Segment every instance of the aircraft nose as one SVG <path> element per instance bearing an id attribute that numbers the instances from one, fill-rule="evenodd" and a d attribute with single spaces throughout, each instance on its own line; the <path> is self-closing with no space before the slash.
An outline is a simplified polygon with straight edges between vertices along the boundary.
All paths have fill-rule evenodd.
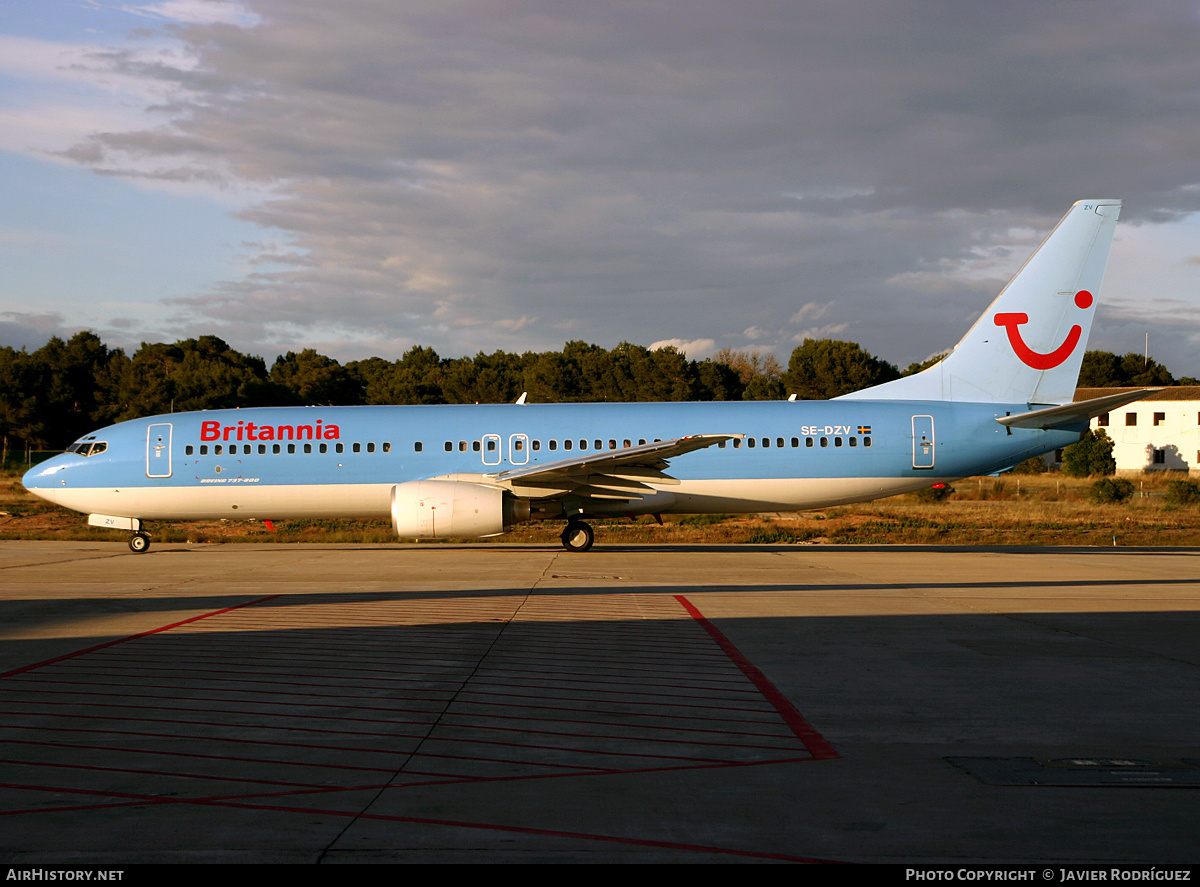
<path id="1" fill-rule="evenodd" d="M 40 489 L 45 489 L 53 483 L 56 475 L 70 464 L 72 460 L 63 455 L 53 457 L 30 468 L 22 477 L 22 484 L 27 491 L 34 492 Z"/>

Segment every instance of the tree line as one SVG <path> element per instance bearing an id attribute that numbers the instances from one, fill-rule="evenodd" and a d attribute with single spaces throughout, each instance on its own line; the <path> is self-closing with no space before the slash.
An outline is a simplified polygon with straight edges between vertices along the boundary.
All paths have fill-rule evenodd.
<path id="1" fill-rule="evenodd" d="M 279 355 L 269 368 L 263 358 L 239 352 L 215 335 L 169 343 L 144 343 L 130 356 L 121 348 L 109 348 L 93 332 L 81 332 L 65 341 L 57 336 L 35 351 L 0 346 L 0 432 L 5 460 L 9 451 L 60 448 L 89 431 L 122 420 L 170 412 L 254 406 L 481 403 L 512 402 L 525 391 L 530 402 L 758 400 L 787 398 L 824 399 L 895 379 L 936 362 L 936 358 L 901 370 L 851 342 L 825 339 L 807 340 L 792 352 L 786 370 L 773 355 L 725 349 L 705 360 L 691 360 L 672 347 L 652 350 L 625 342 L 611 349 L 579 341 L 567 342 L 559 352 L 479 353 L 473 357 L 443 358 L 434 349 L 416 345 L 395 361 L 377 357 L 341 363 L 312 349 Z M 1122 358 L 1105 352 L 1087 352 L 1080 385 L 1174 384 L 1166 369 L 1133 353 Z"/>

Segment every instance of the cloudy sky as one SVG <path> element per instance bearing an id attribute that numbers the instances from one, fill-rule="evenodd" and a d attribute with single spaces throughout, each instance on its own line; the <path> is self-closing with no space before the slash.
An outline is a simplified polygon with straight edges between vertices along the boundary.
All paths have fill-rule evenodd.
<path id="1" fill-rule="evenodd" d="M 784 360 L 805 336 L 851 339 L 901 366 L 952 345 L 1074 199 L 1118 196 L 1126 202 L 1090 347 L 1140 352 L 1148 332 L 1152 354 L 1181 376 L 1200 372 L 1200 2 L 949 2 L 757 0 L 43 0 L 0 4 L 0 344 L 31 347 L 87 327 L 117 346 L 211 334 L 268 359 L 309 346 L 339 358 L 397 357 L 417 343 L 443 354 L 559 349 L 565 341 L 671 343 L 700 358 L 722 347 L 770 349 Z"/>

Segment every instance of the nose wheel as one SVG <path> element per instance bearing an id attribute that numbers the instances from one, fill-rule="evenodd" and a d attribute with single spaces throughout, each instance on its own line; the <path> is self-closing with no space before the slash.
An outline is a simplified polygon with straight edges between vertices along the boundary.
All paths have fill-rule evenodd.
<path id="1" fill-rule="evenodd" d="M 570 520 L 560 537 L 563 546 L 566 550 L 574 552 L 586 552 L 592 547 L 594 540 L 594 531 L 588 523 L 577 520 Z"/>
<path id="2" fill-rule="evenodd" d="M 150 545 L 150 538 L 148 534 L 139 532 L 130 537 L 128 544 L 131 551 L 135 553 L 143 553 L 147 551 Z"/>

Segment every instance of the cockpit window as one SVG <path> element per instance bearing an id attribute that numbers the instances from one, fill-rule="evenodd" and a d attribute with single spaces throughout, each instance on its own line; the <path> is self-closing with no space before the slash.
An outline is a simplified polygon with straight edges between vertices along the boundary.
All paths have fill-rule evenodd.
<path id="1" fill-rule="evenodd" d="M 102 441 L 94 441 L 84 440 L 75 443 L 68 447 L 66 452 L 75 453 L 82 456 L 89 456 L 98 454 L 104 452 L 107 447 L 107 443 Z"/>

